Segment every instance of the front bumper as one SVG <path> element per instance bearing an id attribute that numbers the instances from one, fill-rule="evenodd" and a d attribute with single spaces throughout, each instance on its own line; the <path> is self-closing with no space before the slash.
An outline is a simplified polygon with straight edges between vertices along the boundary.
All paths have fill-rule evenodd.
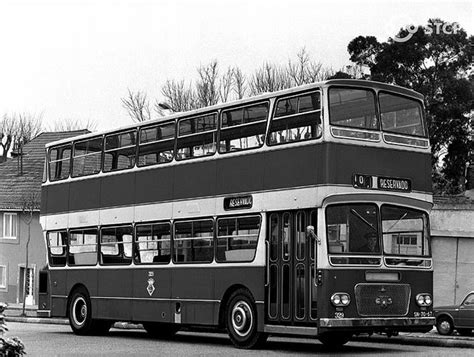
<path id="1" fill-rule="evenodd" d="M 373 328 L 391 328 L 396 329 L 400 328 L 402 329 L 406 328 L 429 327 L 434 325 L 436 320 L 434 317 L 423 317 L 415 318 L 408 317 L 404 318 L 359 318 L 355 319 L 347 318 L 338 319 L 332 318 L 320 318 L 320 328 Z"/>

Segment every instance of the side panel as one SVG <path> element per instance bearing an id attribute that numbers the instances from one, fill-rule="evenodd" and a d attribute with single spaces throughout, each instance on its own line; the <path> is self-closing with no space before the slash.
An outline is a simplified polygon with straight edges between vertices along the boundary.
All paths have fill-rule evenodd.
<path id="1" fill-rule="evenodd" d="M 100 188 L 101 178 L 93 178 L 70 182 L 69 210 L 74 211 L 87 210 L 92 208 L 96 208 L 100 207 Z M 48 196 L 50 201 L 53 199 L 52 196 Z"/>
<path id="2" fill-rule="evenodd" d="M 225 195 L 317 185 L 337 185 L 352 187 L 352 175 L 355 173 L 393 177 L 403 177 L 411 180 L 413 191 L 428 193 L 432 191 L 430 173 L 431 157 L 427 154 L 389 149 L 329 143 L 319 143 L 312 145 L 276 148 L 272 150 L 227 157 L 224 155 L 218 158 L 202 161 L 191 161 L 172 166 L 156 167 L 141 171 L 120 173 L 110 176 L 97 177 L 46 186 L 48 191 L 46 213 L 51 214 L 72 211 L 122 206 L 128 206 L 159 202 Z M 101 193 L 101 188 L 107 192 Z M 67 199 L 69 194 L 69 207 Z M 102 206 L 100 200 L 102 196 Z"/>
<path id="3" fill-rule="evenodd" d="M 97 292 L 96 294 L 91 293 L 91 299 L 97 308 L 96 313 L 93 314 L 99 318 L 112 319 L 116 319 L 122 321 L 127 321 L 131 320 L 132 315 L 130 307 L 130 300 L 126 300 L 133 297 L 133 269 L 114 269 L 109 267 L 104 269 L 99 269 L 97 273 L 98 277 Z"/>
<path id="4" fill-rule="evenodd" d="M 133 274 L 133 299 L 131 311 L 132 315 L 131 319 L 138 322 L 150 321 L 167 322 L 174 322 L 174 311 L 172 310 L 171 291 L 172 284 L 171 279 L 171 269 L 154 266 L 150 266 L 146 268 L 134 269 Z"/>

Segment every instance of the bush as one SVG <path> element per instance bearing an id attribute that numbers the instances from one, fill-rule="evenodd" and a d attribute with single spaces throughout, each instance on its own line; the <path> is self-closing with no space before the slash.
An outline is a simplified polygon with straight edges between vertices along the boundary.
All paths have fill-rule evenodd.
<path id="1" fill-rule="evenodd" d="M 26 354 L 24 344 L 16 337 L 11 338 L 7 338 L 3 337 L 4 333 L 9 330 L 7 329 L 5 321 L 5 317 L 3 313 L 7 306 L 6 304 L 0 302 L 0 357 L 15 357 L 22 356 Z"/>

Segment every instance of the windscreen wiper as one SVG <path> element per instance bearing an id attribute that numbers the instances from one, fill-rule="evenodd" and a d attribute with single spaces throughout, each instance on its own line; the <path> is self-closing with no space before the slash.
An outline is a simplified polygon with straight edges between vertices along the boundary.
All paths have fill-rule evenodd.
<path id="1" fill-rule="evenodd" d="M 357 217 L 367 225 L 375 231 L 377 231 L 375 227 L 374 229 L 374 226 L 358 213 L 355 209 L 351 209 L 350 211 Z"/>

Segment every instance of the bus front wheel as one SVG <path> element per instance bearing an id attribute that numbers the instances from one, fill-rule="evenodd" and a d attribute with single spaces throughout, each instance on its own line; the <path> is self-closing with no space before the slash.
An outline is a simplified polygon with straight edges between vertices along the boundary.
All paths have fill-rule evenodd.
<path id="1" fill-rule="evenodd" d="M 257 331 L 257 315 L 254 301 L 250 293 L 244 289 L 237 289 L 230 297 L 226 309 L 226 327 L 230 338 L 234 345 L 239 348 L 247 349 L 259 347 L 265 343 L 267 336 L 265 333 Z"/>

